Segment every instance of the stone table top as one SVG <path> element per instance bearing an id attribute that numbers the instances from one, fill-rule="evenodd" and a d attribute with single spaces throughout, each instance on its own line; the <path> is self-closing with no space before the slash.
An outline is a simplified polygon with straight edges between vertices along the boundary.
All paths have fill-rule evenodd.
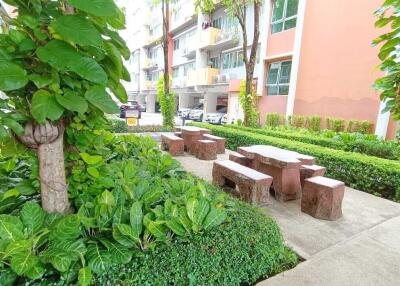
<path id="1" fill-rule="evenodd" d="M 254 145 L 247 147 L 239 147 L 238 150 L 239 153 L 251 159 L 255 159 L 260 161 L 263 163 L 268 163 L 290 165 L 299 165 L 299 163 L 304 164 L 313 164 L 315 160 L 314 157 L 283 149 L 272 146 L 266 145 Z"/>

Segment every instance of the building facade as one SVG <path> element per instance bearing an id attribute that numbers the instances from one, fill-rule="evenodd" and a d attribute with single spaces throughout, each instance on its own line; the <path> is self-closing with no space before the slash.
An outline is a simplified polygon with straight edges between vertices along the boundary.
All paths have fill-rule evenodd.
<path id="1" fill-rule="evenodd" d="M 378 48 L 372 48 L 371 41 L 383 32 L 374 28 L 374 18 L 373 13 L 381 4 L 381 0 L 328 0 L 324 1 L 302 0 L 265 0 L 261 9 L 260 22 L 260 36 L 257 63 L 254 76 L 259 96 L 260 123 L 265 122 L 265 115 L 269 112 L 277 112 L 286 116 L 293 115 L 320 115 L 324 117 L 338 117 L 346 119 L 369 120 L 375 124 L 375 133 L 384 138 L 393 138 L 396 131 L 396 124 L 390 117 L 389 113 L 381 114 L 385 106 L 372 86 L 376 78 L 382 74 L 375 68 L 379 63 Z M 245 78 L 245 70 L 243 62 L 241 30 L 235 19 L 228 15 L 223 7 L 217 3 L 215 11 L 211 14 L 197 13 L 192 1 L 181 0 L 171 4 L 170 27 L 170 69 L 172 77 L 172 87 L 177 97 L 177 109 L 202 106 L 205 113 L 214 112 L 221 106 L 227 106 L 229 123 L 242 118 L 243 114 L 239 104 L 239 82 Z M 119 0 L 125 3 L 127 18 L 126 38 L 133 54 L 128 64 L 131 72 L 132 81 L 127 86 L 130 99 L 145 103 L 148 111 L 154 112 L 158 110 L 156 91 L 157 80 L 163 71 L 163 54 L 159 39 L 162 35 L 161 16 L 161 8 L 150 1 L 135 1 Z M 253 27 L 253 6 L 247 8 L 248 43 L 252 43 Z"/>

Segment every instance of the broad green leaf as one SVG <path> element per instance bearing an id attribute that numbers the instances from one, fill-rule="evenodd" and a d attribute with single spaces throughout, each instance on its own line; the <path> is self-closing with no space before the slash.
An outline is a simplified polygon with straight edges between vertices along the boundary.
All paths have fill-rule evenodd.
<path id="1" fill-rule="evenodd" d="M 35 264 L 32 268 L 25 272 L 25 275 L 29 278 L 33 280 L 35 280 L 41 278 L 44 274 L 46 270 L 45 269 L 43 265 L 39 262 L 40 263 Z"/>
<path id="2" fill-rule="evenodd" d="M 14 189 L 11 189 L 5 192 L 2 197 L 2 201 L 3 201 L 8 198 L 13 197 L 17 197 L 21 194 L 20 193 L 17 189 L 13 188 Z"/>
<path id="3" fill-rule="evenodd" d="M 40 60 L 50 65 L 57 70 L 74 72 L 83 78 L 94 83 L 106 85 L 108 80 L 107 75 L 100 65 L 93 59 L 85 56 L 81 54 L 66 42 L 58 40 L 52 40 L 44 46 L 37 49 L 36 53 Z"/>
<path id="4" fill-rule="evenodd" d="M 33 74 L 29 75 L 29 80 L 31 80 L 35 85 L 39 89 L 44 87 L 52 83 L 52 78 L 49 76 L 45 76 L 37 74 Z"/>
<path id="5" fill-rule="evenodd" d="M 126 224 L 116 224 L 114 228 L 113 229 L 113 238 L 122 245 L 123 245 L 130 248 L 131 247 L 135 246 L 139 239 L 138 235 L 133 230 L 131 226 Z"/>
<path id="6" fill-rule="evenodd" d="M 120 264 L 125 264 L 130 262 L 132 258 L 134 251 L 135 250 L 129 249 L 119 244 L 115 243 L 110 243 L 109 251 L 110 251 L 113 263 Z"/>
<path id="7" fill-rule="evenodd" d="M 18 47 L 20 52 L 23 52 L 35 50 L 37 47 L 34 41 L 30 39 L 24 39 L 19 43 Z"/>
<path id="8" fill-rule="evenodd" d="M 111 267 L 112 263 L 111 257 L 111 253 L 108 251 L 103 247 L 96 243 L 97 244 L 91 244 L 88 246 L 88 250 L 86 256 L 88 263 L 89 268 L 94 272 L 98 274 L 104 273 L 106 271 Z"/>
<path id="9" fill-rule="evenodd" d="M 118 73 L 119 77 L 121 77 L 122 73 L 122 68 L 123 64 L 121 56 L 121 54 L 119 51 L 111 42 L 107 41 L 106 41 L 104 45 L 105 45 L 105 49 L 107 53 L 107 54 L 113 63 L 116 68 L 116 70 Z"/>
<path id="10" fill-rule="evenodd" d="M 16 217 L 9 215 L 2 214 L 1 216 L 0 214 L 0 238 L 9 241 L 15 241 L 24 239 L 23 229 L 23 225 L 21 221 L 18 217 Z"/>
<path id="11" fill-rule="evenodd" d="M 170 220 L 166 221 L 166 224 L 176 235 L 181 236 L 185 236 L 187 232 L 180 222 L 175 218 L 171 218 Z"/>
<path id="12" fill-rule="evenodd" d="M 86 252 L 86 248 L 83 242 L 80 238 L 79 240 L 68 240 L 52 243 L 44 253 L 43 258 L 46 262 L 50 262 L 58 271 L 62 272 L 66 272 L 70 267 L 72 263 L 79 260 Z"/>
<path id="13" fill-rule="evenodd" d="M 21 219 L 23 223 L 27 229 L 29 234 L 33 234 L 37 232 L 43 227 L 46 214 L 45 213 L 41 207 L 36 203 L 32 202 L 28 202 L 26 203 L 25 203 L 21 211 Z"/>
<path id="14" fill-rule="evenodd" d="M 3 120 L 3 124 L 8 127 L 16 134 L 20 136 L 24 134 L 24 127 L 23 127 L 16 121 L 10 118 L 4 118 Z"/>
<path id="15" fill-rule="evenodd" d="M 133 231 L 136 235 L 136 237 L 139 237 L 142 231 L 143 225 L 143 215 L 142 206 L 141 202 L 137 201 L 138 202 L 133 203 L 130 210 L 130 223 L 132 227 Z"/>
<path id="16" fill-rule="evenodd" d="M 118 84 L 109 84 L 109 86 L 111 90 L 113 93 L 121 103 L 126 103 L 128 99 L 128 96 L 124 86 L 120 83 L 116 83 Z"/>
<path id="17" fill-rule="evenodd" d="M 208 214 L 204 221 L 203 225 L 206 230 L 213 227 L 217 226 L 224 222 L 226 218 L 226 210 L 221 208 L 212 208 L 212 209 Z"/>
<path id="18" fill-rule="evenodd" d="M 194 213 L 195 213 L 193 222 L 197 227 L 201 227 L 203 222 L 207 215 L 210 209 L 210 206 L 206 199 L 202 198 L 199 202 L 195 208 Z"/>
<path id="19" fill-rule="evenodd" d="M 87 101 L 76 93 L 72 91 L 69 90 L 64 92 L 64 95 L 57 94 L 56 97 L 57 102 L 66 109 L 72 111 L 78 112 L 78 113 L 82 114 L 86 112 L 88 108 L 88 104 Z"/>
<path id="20" fill-rule="evenodd" d="M 115 206 L 115 201 L 114 197 L 112 193 L 106 190 L 100 195 L 99 199 L 99 203 L 108 206 Z"/>
<path id="21" fill-rule="evenodd" d="M 32 241 L 30 240 L 19 240 L 17 241 L 11 242 L 7 247 L 5 253 L 6 256 L 11 256 L 11 257 L 21 253 L 26 253 L 30 251 L 32 247 Z"/>
<path id="22" fill-rule="evenodd" d="M 162 196 L 163 198 L 164 192 L 160 189 L 149 189 L 143 194 L 142 199 L 145 205 L 146 206 L 150 206 L 161 200 Z"/>
<path id="23" fill-rule="evenodd" d="M 57 103 L 55 96 L 51 94 L 45 90 L 39 90 L 33 94 L 31 111 L 32 115 L 38 123 L 44 123 L 47 118 L 54 121 L 58 119 L 62 116 L 64 110 L 62 106 Z"/>
<path id="24" fill-rule="evenodd" d="M 11 29 L 9 32 L 9 35 L 12 41 L 17 44 L 21 43 L 21 41 L 27 38 L 27 35 L 24 33 L 15 29 Z"/>
<path id="25" fill-rule="evenodd" d="M 0 269 L 0 281 L 2 282 L 2 286 L 11 286 L 15 285 L 14 282 L 15 282 L 17 278 L 17 274 L 13 272 L 10 268 L 2 268 L 4 269 Z"/>
<path id="26" fill-rule="evenodd" d="M 112 99 L 110 95 L 108 94 L 103 86 L 95 86 L 91 88 L 85 93 L 85 98 L 92 104 L 104 112 L 109 114 L 118 113 L 119 109 L 117 105 Z"/>
<path id="27" fill-rule="evenodd" d="M 159 239 L 165 239 L 166 237 L 166 233 L 167 229 L 165 226 L 164 222 L 160 221 L 152 221 L 148 224 L 147 228 L 150 233 L 155 237 Z"/>
<path id="28" fill-rule="evenodd" d="M 32 29 L 36 28 L 39 24 L 39 20 L 38 19 L 33 17 L 29 15 L 19 15 L 18 18 L 19 22 L 20 21 L 27 26 Z"/>
<path id="29" fill-rule="evenodd" d="M 187 214 L 189 218 L 192 222 L 194 222 L 195 216 L 195 211 L 198 206 L 199 203 L 197 199 L 195 198 L 189 198 L 186 203 L 186 206 Z"/>
<path id="30" fill-rule="evenodd" d="M 90 165 L 94 165 L 99 163 L 103 161 L 103 157 L 98 155 L 91 155 L 87 153 L 80 153 L 81 158 L 83 159 L 86 164 Z"/>
<path id="31" fill-rule="evenodd" d="M 91 45 L 96 46 L 100 46 L 102 43 L 102 39 L 100 34 L 90 21 L 80 16 L 76 15 L 67 15 L 59 17 L 51 23 L 51 27 L 68 42 L 73 42 L 79 45 L 85 46 L 89 46 Z"/>
<path id="32" fill-rule="evenodd" d="M 92 273 L 90 268 L 88 267 L 84 267 L 80 269 L 78 275 L 78 282 L 80 286 L 86 286 L 90 285 L 92 278 Z"/>
<path id="33" fill-rule="evenodd" d="M 114 16 L 117 14 L 118 10 L 117 6 L 115 5 L 113 0 L 68 0 L 69 3 L 77 9 L 99 17 Z"/>
<path id="34" fill-rule="evenodd" d="M 80 221 L 78 216 L 76 215 L 67 215 L 58 221 L 53 228 L 50 235 L 50 239 L 56 241 L 69 240 L 73 240 L 77 238 L 81 235 Z"/>
<path id="35" fill-rule="evenodd" d="M 15 186 L 15 189 L 22 195 L 28 196 L 31 195 L 35 194 L 39 191 L 33 187 L 32 182 L 31 180 L 23 180 Z"/>
<path id="36" fill-rule="evenodd" d="M 95 167 L 89 167 L 88 166 L 87 171 L 91 176 L 95 178 L 99 178 L 100 176 L 100 174 L 97 168 Z"/>
<path id="37" fill-rule="evenodd" d="M 15 64 L 7 61 L 0 61 L 0 90 L 3 91 L 10 91 L 19 89 L 25 86 L 28 82 L 28 78 L 26 70 Z"/>
<path id="38" fill-rule="evenodd" d="M 30 251 L 25 251 L 27 252 L 21 252 L 13 256 L 11 260 L 11 269 L 19 275 L 23 275 L 25 274 L 39 263 L 39 258 L 36 256 Z"/>

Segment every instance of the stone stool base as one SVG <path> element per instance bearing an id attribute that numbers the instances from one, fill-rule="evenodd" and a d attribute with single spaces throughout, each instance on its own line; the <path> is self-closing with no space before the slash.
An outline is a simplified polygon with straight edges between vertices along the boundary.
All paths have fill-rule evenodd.
<path id="1" fill-rule="evenodd" d="M 302 189 L 304 187 L 304 183 L 305 179 L 313 177 L 322 176 L 324 176 L 326 171 L 326 168 L 321 166 L 315 165 L 302 165 L 300 169 L 300 177 Z"/>
<path id="2" fill-rule="evenodd" d="M 305 179 L 303 192 L 301 202 L 301 211 L 319 219 L 329 220 L 333 221 L 339 219 L 342 215 L 342 201 L 344 196 L 345 184 L 339 181 L 319 176 L 316 177 Z"/>
<path id="3" fill-rule="evenodd" d="M 217 142 L 209 140 L 198 140 L 195 144 L 196 156 L 198 159 L 203 160 L 216 160 L 217 158 Z"/>

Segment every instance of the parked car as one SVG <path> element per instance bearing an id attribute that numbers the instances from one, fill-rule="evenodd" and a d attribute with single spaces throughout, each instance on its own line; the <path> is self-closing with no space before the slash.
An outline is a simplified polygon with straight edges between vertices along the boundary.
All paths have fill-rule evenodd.
<path id="1" fill-rule="evenodd" d="M 177 114 L 180 118 L 189 119 L 189 114 L 192 109 L 188 108 L 182 108 L 178 110 Z"/>
<path id="2" fill-rule="evenodd" d="M 205 118 L 205 122 L 211 123 L 214 124 L 222 124 L 223 122 L 223 118 L 227 113 L 227 107 L 225 106 L 219 106 L 219 109 L 217 106 L 217 112 L 213 113 L 210 113 L 206 114 Z"/>
<path id="3" fill-rule="evenodd" d="M 222 118 L 221 124 L 222 123 L 223 124 L 227 124 L 228 122 L 228 116 L 229 115 L 225 114 L 224 115 Z"/>
<path id="4" fill-rule="evenodd" d="M 126 113 L 128 110 L 133 111 L 137 111 L 138 113 L 138 119 L 142 118 L 141 117 L 141 107 L 138 103 L 137 101 L 132 101 L 128 103 L 130 104 L 124 104 L 120 106 L 120 118 L 126 118 Z"/>
<path id="5" fill-rule="evenodd" d="M 203 108 L 199 109 L 195 108 L 196 109 L 192 109 L 189 113 L 189 119 L 195 121 L 201 121 L 199 122 L 203 121 Z"/>

